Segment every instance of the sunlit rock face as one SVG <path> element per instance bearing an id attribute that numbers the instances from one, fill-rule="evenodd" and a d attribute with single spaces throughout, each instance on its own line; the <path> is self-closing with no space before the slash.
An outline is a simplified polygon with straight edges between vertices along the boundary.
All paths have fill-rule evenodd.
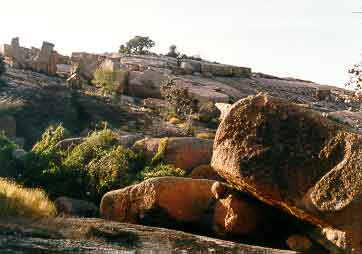
<path id="1" fill-rule="evenodd" d="M 321 227 L 333 227 L 347 232 L 347 238 L 351 240 L 354 248 L 360 250 L 361 246 L 358 239 L 361 234 L 360 226 L 362 222 L 359 217 L 362 173 L 361 162 L 361 148 L 362 136 L 346 126 L 329 119 L 321 114 L 301 106 L 259 93 L 259 96 L 249 97 L 234 104 L 220 125 L 215 138 L 212 165 L 219 175 L 235 185 L 240 189 L 245 190 L 267 203 L 277 206 L 298 217 Z M 346 245 L 345 240 L 341 245 Z"/>

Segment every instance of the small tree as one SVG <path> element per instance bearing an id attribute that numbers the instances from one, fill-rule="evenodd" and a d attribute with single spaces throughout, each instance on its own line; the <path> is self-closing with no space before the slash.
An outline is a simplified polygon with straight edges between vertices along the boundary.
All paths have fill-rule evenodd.
<path id="1" fill-rule="evenodd" d="M 155 42 L 148 37 L 140 36 L 135 36 L 135 37 L 127 42 L 126 45 L 121 45 L 119 51 L 119 53 L 124 54 L 138 54 L 143 55 L 151 53 L 146 49 L 149 49 L 155 46 Z"/>
<path id="2" fill-rule="evenodd" d="M 177 50 L 177 46 L 175 45 L 171 45 L 169 48 L 169 53 L 168 51 L 167 56 L 176 58 L 180 55 L 179 54 L 176 50 Z"/>
<path id="3" fill-rule="evenodd" d="M 166 99 L 170 107 L 169 107 L 173 112 L 175 114 L 179 117 L 186 119 L 192 114 L 195 112 L 196 105 L 192 99 L 189 95 L 188 89 L 182 85 L 176 84 L 175 80 L 171 79 L 170 79 L 165 82 L 165 83 L 161 85 L 161 92 L 162 96 Z"/>
<path id="4" fill-rule="evenodd" d="M 117 94 L 122 94 L 126 88 L 128 84 L 129 71 L 119 70 L 114 71 L 100 68 L 95 71 L 94 75 L 94 79 L 92 80 L 92 84 L 93 84 L 101 89 L 104 95 L 111 94 L 112 94 L 117 97 Z"/>
<path id="5" fill-rule="evenodd" d="M 349 75 L 350 73 L 350 78 L 348 84 L 347 82 L 346 86 L 353 86 L 356 91 L 356 99 L 360 102 L 362 102 L 362 63 L 360 63 L 352 66 L 348 71 Z"/>

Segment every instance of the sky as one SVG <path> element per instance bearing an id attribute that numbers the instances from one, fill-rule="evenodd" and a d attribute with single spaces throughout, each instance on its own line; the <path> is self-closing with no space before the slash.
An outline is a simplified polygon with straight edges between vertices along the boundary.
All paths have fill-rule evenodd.
<path id="1" fill-rule="evenodd" d="M 292 77 L 310 80 L 323 84 L 342 86 L 348 81 L 347 69 L 353 64 L 362 60 L 362 14 L 354 14 L 355 11 L 362 11 L 362 0 L 304 0 L 300 1 L 280 0 L 177 0 L 139 0 L 135 1 L 109 0 L 1 0 L 0 28 L 0 44 L 10 42 L 12 37 L 20 37 L 20 45 L 28 47 L 33 46 L 40 47 L 43 40 L 54 43 L 57 51 L 66 55 L 76 51 L 100 53 L 117 51 L 120 45 L 136 35 L 148 36 L 156 42 L 156 47 L 152 50 L 158 53 L 167 53 L 169 46 L 175 44 L 180 52 L 190 55 L 199 55 L 205 59 L 224 63 L 250 67 L 256 72 L 261 72 L 284 77 Z"/>

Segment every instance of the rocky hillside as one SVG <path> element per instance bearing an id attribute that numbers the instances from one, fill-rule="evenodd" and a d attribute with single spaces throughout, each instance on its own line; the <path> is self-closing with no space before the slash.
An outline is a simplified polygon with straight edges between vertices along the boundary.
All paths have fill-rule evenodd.
<path id="1" fill-rule="evenodd" d="M 98 216 L 113 221 L 174 229 L 254 245 L 311 253 L 359 253 L 361 249 L 360 240 L 359 198 L 360 194 L 360 125 L 362 118 L 352 92 L 344 89 L 291 78 L 282 78 L 254 72 L 249 68 L 214 63 L 202 60 L 151 55 L 139 56 L 99 55 L 75 53 L 69 58 L 58 55 L 48 43 L 40 50 L 30 51 L 19 46 L 16 40 L 2 49 L 8 65 L 0 91 L 0 128 L 8 138 L 0 135 L 0 176 L 11 177 L 22 184 L 44 188 L 54 201 L 59 214 L 75 216 Z M 164 89 L 176 89 L 177 93 L 167 94 Z M 264 253 L 284 253 L 265 249 Z M 252 248 L 253 253 L 258 253 L 259 248 Z M 148 229 L 141 227 L 139 234 Z"/>
<path id="2" fill-rule="evenodd" d="M 24 139 L 27 146 L 33 144 L 41 135 L 45 128 L 52 124 L 61 122 L 66 127 L 71 130 L 74 136 L 86 135 L 87 131 L 99 127 L 103 122 L 107 122 L 110 127 L 128 132 L 158 137 L 167 136 L 183 136 L 182 127 L 165 121 L 162 115 L 168 106 L 166 101 L 161 97 L 161 82 L 167 79 L 172 79 L 177 84 L 187 88 L 191 97 L 200 105 L 206 102 L 223 103 L 232 103 L 242 98 L 262 92 L 297 103 L 320 112 L 330 112 L 355 110 L 358 106 L 353 100 L 353 92 L 336 87 L 324 86 L 311 82 L 299 80 L 280 78 L 258 73 L 254 73 L 247 77 L 228 77 L 211 75 L 207 77 L 198 73 L 181 75 L 172 74 L 172 69 L 164 67 L 169 65 L 165 58 L 143 57 L 128 57 L 122 64 L 129 66 L 137 61 L 138 67 L 142 70 L 130 71 L 128 85 L 123 94 L 118 95 L 116 101 L 110 97 L 104 97 L 98 89 L 92 86 L 84 85 L 82 90 L 75 92 L 68 88 L 66 80 L 62 78 L 49 76 L 35 72 L 12 68 L 8 68 L 5 78 L 7 85 L 0 88 L 0 113 L 3 118 L 1 126 L 10 136 L 16 137 L 20 140 Z M 196 133 L 213 133 L 217 126 L 196 121 Z M 204 112 L 215 118 L 215 112 Z"/>

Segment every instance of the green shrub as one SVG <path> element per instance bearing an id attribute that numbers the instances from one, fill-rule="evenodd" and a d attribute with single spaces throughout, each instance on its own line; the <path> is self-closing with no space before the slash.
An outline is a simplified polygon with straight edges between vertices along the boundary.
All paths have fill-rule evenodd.
<path id="1" fill-rule="evenodd" d="M 37 154 L 49 154 L 53 153 L 54 147 L 55 149 L 56 144 L 63 140 L 68 136 L 67 131 L 61 124 L 60 124 L 56 126 L 52 125 L 46 129 L 42 136 L 41 140 L 34 145 L 32 151 L 33 152 Z"/>
<path id="2" fill-rule="evenodd" d="M 100 199 L 102 195 L 108 191 L 119 188 L 125 187 L 134 183 L 137 179 L 137 175 L 140 169 L 142 169 L 144 161 L 143 157 L 129 149 L 125 149 L 120 146 L 114 148 L 102 157 L 100 159 L 91 161 L 87 167 L 90 179 L 90 192 L 92 196 L 96 199 Z"/>
<path id="3" fill-rule="evenodd" d="M 172 165 L 166 164 L 160 163 L 162 164 L 159 164 L 154 167 L 147 167 L 141 172 L 140 177 L 143 181 L 144 180 L 151 178 L 157 177 L 172 176 L 183 177 L 186 175 L 186 171 L 182 170 L 184 169 L 176 168 L 176 167 Z"/>
<path id="4" fill-rule="evenodd" d="M 16 177 L 17 173 L 17 164 L 15 160 L 13 159 L 12 155 L 13 151 L 17 148 L 17 146 L 7 138 L 3 132 L 0 132 L 0 176 L 7 177 Z"/>
<path id="5" fill-rule="evenodd" d="M 65 159 L 63 163 L 64 166 L 69 168 L 79 168 L 83 167 L 92 161 L 92 160 L 96 160 L 107 154 L 117 143 L 117 135 L 109 129 L 105 129 L 97 132 L 93 132 L 89 138 L 88 138 L 82 143 L 73 148 L 73 149 L 68 155 Z"/>
<path id="6" fill-rule="evenodd" d="M 62 136 L 63 131 L 53 131 L 47 130 L 44 134 L 42 140 L 38 142 L 29 155 L 27 159 L 24 181 L 28 186 L 39 186 L 45 189 L 52 198 L 65 195 L 75 198 L 87 199 L 95 202 L 99 201 L 104 193 L 111 190 L 124 187 L 129 185 L 136 181 L 139 171 L 144 168 L 145 161 L 143 156 L 135 153 L 129 149 L 125 149 L 118 145 L 117 134 L 107 128 L 93 133 L 82 143 L 67 150 L 54 149 L 54 145 L 58 142 L 58 138 Z"/>
<path id="7" fill-rule="evenodd" d="M 97 203 L 106 192 L 127 186 L 152 177 L 165 176 L 185 176 L 185 171 L 164 163 L 164 156 L 168 143 L 168 138 L 161 140 L 158 150 L 151 162 L 147 163 L 144 154 L 119 146 L 118 135 L 114 132 L 108 129 L 94 132 L 82 143 L 63 150 L 60 148 L 55 149 L 56 144 L 67 136 L 67 132 L 61 125 L 56 127 L 51 127 L 46 130 L 41 139 L 27 156 L 24 165 L 25 168 L 21 180 L 26 186 L 33 187 L 41 187 L 48 193 L 51 198 L 62 196 L 89 200 Z"/>
<path id="8" fill-rule="evenodd" d="M 154 156 L 151 161 L 151 165 L 155 166 L 156 165 L 164 162 L 164 158 L 165 152 L 167 148 L 168 144 L 168 138 L 166 137 L 161 139 L 159 144 L 157 153 Z"/>
<path id="9" fill-rule="evenodd" d="M 128 80 L 128 72 L 126 71 L 118 70 L 120 71 L 115 71 L 104 69 L 97 69 L 94 74 L 94 78 L 91 82 L 96 86 L 101 88 L 104 94 L 112 94 L 113 92 L 117 92 L 117 89 L 119 85 L 127 86 Z"/>
<path id="10" fill-rule="evenodd" d="M 186 119 L 190 115 L 196 111 L 196 107 L 195 103 L 189 94 L 188 88 L 176 83 L 175 79 L 169 79 L 161 85 L 161 94 L 166 100 L 169 105 L 169 113 L 174 114 L 182 119 Z M 175 115 L 170 115 L 171 117 Z"/>

